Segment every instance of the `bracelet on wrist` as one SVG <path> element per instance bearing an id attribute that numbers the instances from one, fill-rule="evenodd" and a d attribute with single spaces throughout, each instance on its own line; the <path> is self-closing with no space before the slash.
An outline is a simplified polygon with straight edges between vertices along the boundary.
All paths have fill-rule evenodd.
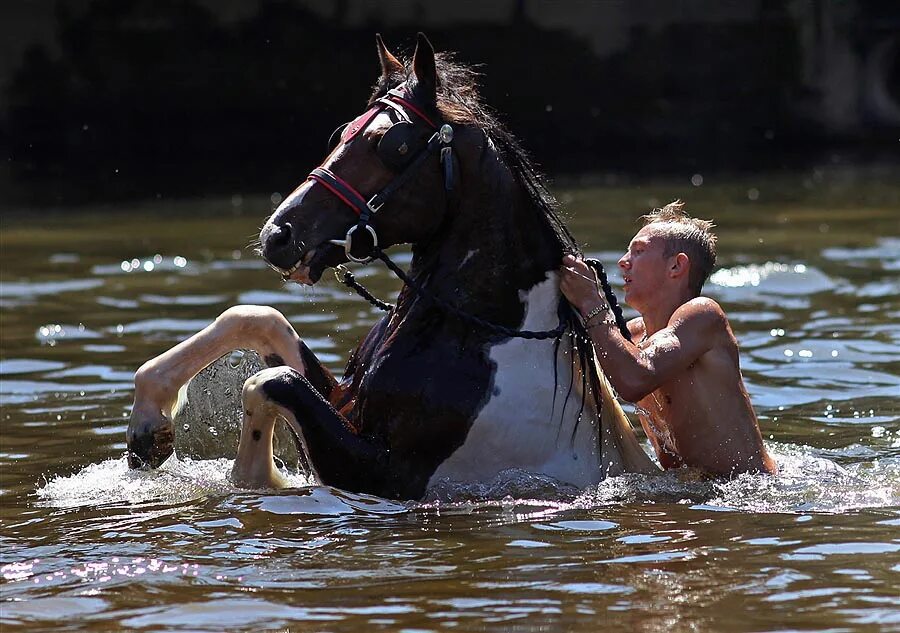
<path id="1" fill-rule="evenodd" d="M 610 306 L 606 303 L 597 306 L 593 309 L 585 316 L 583 318 L 583 323 L 586 327 L 591 320 L 598 315 L 610 310 Z"/>

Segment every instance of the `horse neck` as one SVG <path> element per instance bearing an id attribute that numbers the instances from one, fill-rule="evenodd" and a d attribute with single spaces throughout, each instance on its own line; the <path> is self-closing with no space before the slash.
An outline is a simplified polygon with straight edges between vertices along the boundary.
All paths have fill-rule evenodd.
<path id="1" fill-rule="evenodd" d="M 463 309 L 505 325 L 517 326 L 523 317 L 521 293 L 548 279 L 546 274 L 559 268 L 562 252 L 558 239 L 553 233 L 539 208 L 495 152 L 476 163 L 477 170 L 465 170 L 460 181 L 466 185 L 459 194 L 457 209 L 453 209 L 439 234 L 428 243 L 414 248 L 412 274 L 426 284 L 429 290 Z M 547 308 L 556 314 L 555 299 Z"/>

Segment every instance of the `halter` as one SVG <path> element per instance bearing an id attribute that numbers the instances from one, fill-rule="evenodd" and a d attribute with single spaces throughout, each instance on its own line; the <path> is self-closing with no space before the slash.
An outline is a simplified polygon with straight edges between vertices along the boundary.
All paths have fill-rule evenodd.
<path id="1" fill-rule="evenodd" d="M 438 126 L 409 99 L 405 91 L 395 88 L 376 101 L 366 112 L 349 124 L 341 135 L 339 147 L 347 145 L 360 133 L 365 130 L 378 113 L 390 108 L 399 113 L 403 120 L 393 125 L 381 140 L 387 138 L 395 126 L 412 124 L 410 112 L 426 124 L 433 133 L 426 144 L 406 165 L 393 180 L 367 200 L 355 187 L 324 167 L 320 166 L 312 170 L 307 179 L 323 186 L 354 212 L 359 218 L 357 223 L 349 228 L 343 240 L 328 240 L 332 244 L 343 246 L 348 259 L 358 263 L 369 263 L 378 249 L 378 236 L 372 224 L 372 219 L 396 191 L 412 178 L 427 158 L 438 151 L 444 170 L 444 187 L 449 193 L 454 187 L 453 159 L 452 154 L 453 128 L 445 123 Z M 359 257 L 353 254 L 353 238 L 357 231 L 366 231 L 372 243 L 367 256 Z M 379 154 L 386 163 L 393 157 L 387 155 L 391 148 L 382 149 L 379 143 Z M 404 143 L 396 147 L 396 152 L 402 156 L 409 150 L 408 145 Z"/>
<path id="2" fill-rule="evenodd" d="M 359 263 L 368 263 L 377 258 L 418 295 L 463 320 L 501 336 L 536 340 L 559 339 L 568 328 L 567 303 L 562 297 L 558 308 L 559 324 L 553 330 L 539 331 L 519 330 L 495 324 L 468 313 L 435 295 L 421 286 L 390 259 L 378 245 L 378 236 L 370 221 L 395 192 L 412 177 L 431 154 L 440 151 L 440 161 L 443 167 L 445 191 L 450 192 L 455 188 L 452 148 L 453 128 L 444 122 L 439 126 L 408 99 L 406 92 L 400 89 L 393 89 L 379 99 L 364 113 L 348 125 L 343 132 L 337 148 L 347 144 L 367 127 L 377 114 L 388 108 L 395 110 L 404 120 L 394 124 L 382 138 L 382 143 L 397 125 L 411 125 L 410 111 L 434 132 L 425 146 L 414 156 L 391 182 L 367 200 L 355 187 L 324 167 L 318 167 L 312 170 L 307 179 L 324 187 L 352 210 L 360 220 L 347 231 L 344 240 L 328 240 L 332 244 L 344 247 L 347 259 Z M 590 264 L 599 274 L 603 290 L 613 310 L 619 329 L 627 339 L 631 339 L 619 306 L 599 261 L 590 260 Z M 334 270 L 338 280 L 353 288 L 363 297 L 382 310 L 390 311 L 394 306 L 375 297 L 358 282 L 350 272 L 342 266 Z M 358 231 L 367 231 L 372 242 L 368 256 L 360 258 L 352 254 L 353 236 Z M 390 163 L 381 146 L 379 142 L 379 155 L 386 164 Z M 397 147 L 398 151 L 404 149 L 404 144 Z"/>

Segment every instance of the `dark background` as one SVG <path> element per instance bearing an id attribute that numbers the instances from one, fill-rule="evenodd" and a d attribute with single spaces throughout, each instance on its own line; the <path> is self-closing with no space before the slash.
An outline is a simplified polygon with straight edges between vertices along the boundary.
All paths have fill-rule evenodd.
<path id="1" fill-rule="evenodd" d="M 21 0 L 0 7 L 2 101 L 0 105 L 0 145 L 6 164 L 0 178 L 4 202 L 33 206 L 123 199 L 291 190 L 323 155 L 329 132 L 361 111 L 378 72 L 373 34 L 380 31 L 393 51 L 409 53 L 417 31 L 424 30 L 438 50 L 457 51 L 459 60 L 480 65 L 484 95 L 547 172 L 558 178 L 610 173 L 648 176 L 735 171 L 792 169 L 814 161 L 864 163 L 897 161 L 900 130 L 900 2 L 867 0 L 621 0 L 578 2 L 511 0 L 491 2 L 268 0 L 87 0 L 63 2 Z"/>

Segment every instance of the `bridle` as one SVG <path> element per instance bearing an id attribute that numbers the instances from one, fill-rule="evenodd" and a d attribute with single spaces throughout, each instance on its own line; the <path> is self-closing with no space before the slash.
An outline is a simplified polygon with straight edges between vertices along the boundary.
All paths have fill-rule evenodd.
<path id="1" fill-rule="evenodd" d="M 393 124 L 384 135 L 378 145 L 378 154 L 384 163 L 398 173 L 394 179 L 367 200 L 359 190 L 327 168 L 320 166 L 312 170 L 307 179 L 324 187 L 355 213 L 359 217 L 357 223 L 350 227 L 343 239 L 328 240 L 332 244 L 343 247 L 349 260 L 359 263 L 371 262 L 378 247 L 378 235 L 371 221 L 396 191 L 410 180 L 430 156 L 439 152 L 444 174 L 444 187 L 448 193 L 453 191 L 455 184 L 452 143 L 454 134 L 453 127 L 446 123 L 437 124 L 418 107 L 403 89 L 393 89 L 373 103 L 369 109 L 346 127 L 335 150 L 350 143 L 354 138 L 365 130 L 377 114 L 389 108 L 398 113 L 402 119 Z M 411 145 L 415 142 L 416 126 L 412 121 L 412 114 L 433 132 L 426 144 L 416 152 L 411 154 Z M 354 252 L 354 238 L 358 232 L 367 234 L 371 243 L 365 254 Z"/>
<path id="2" fill-rule="evenodd" d="M 398 113 L 401 119 L 390 127 L 379 142 L 377 150 L 381 161 L 398 173 L 396 177 L 367 200 L 355 187 L 322 165 L 312 170 L 306 179 L 324 187 L 352 210 L 358 217 L 358 222 L 349 228 L 343 240 L 328 240 L 332 245 L 343 246 L 347 259 L 359 263 L 368 263 L 377 258 L 415 293 L 463 321 L 505 337 L 539 340 L 559 340 L 568 328 L 568 303 L 561 297 L 558 310 L 559 324 L 553 330 L 539 331 L 520 330 L 493 323 L 462 310 L 426 289 L 389 258 L 379 246 L 377 233 L 371 221 L 394 193 L 415 175 L 428 157 L 438 152 L 443 170 L 445 191 L 451 196 L 456 186 L 456 178 L 452 145 L 454 134 L 452 126 L 443 122 L 436 123 L 417 106 L 403 88 L 394 88 L 374 102 L 370 108 L 346 127 L 341 134 L 339 143 L 329 154 L 346 145 L 366 129 L 376 115 L 389 108 Z M 361 296 L 380 309 L 388 311 L 395 307 L 376 298 L 356 280 L 350 271 L 340 265 L 335 271 L 338 280 L 357 291 Z M 620 330 L 630 340 L 622 313 L 599 261 L 588 260 L 600 276 L 603 290 L 611 306 Z M 415 127 L 410 112 L 433 132 L 426 144 L 410 156 L 410 144 L 414 142 Z M 371 244 L 363 256 L 353 254 L 354 237 L 358 232 L 368 234 Z"/>

